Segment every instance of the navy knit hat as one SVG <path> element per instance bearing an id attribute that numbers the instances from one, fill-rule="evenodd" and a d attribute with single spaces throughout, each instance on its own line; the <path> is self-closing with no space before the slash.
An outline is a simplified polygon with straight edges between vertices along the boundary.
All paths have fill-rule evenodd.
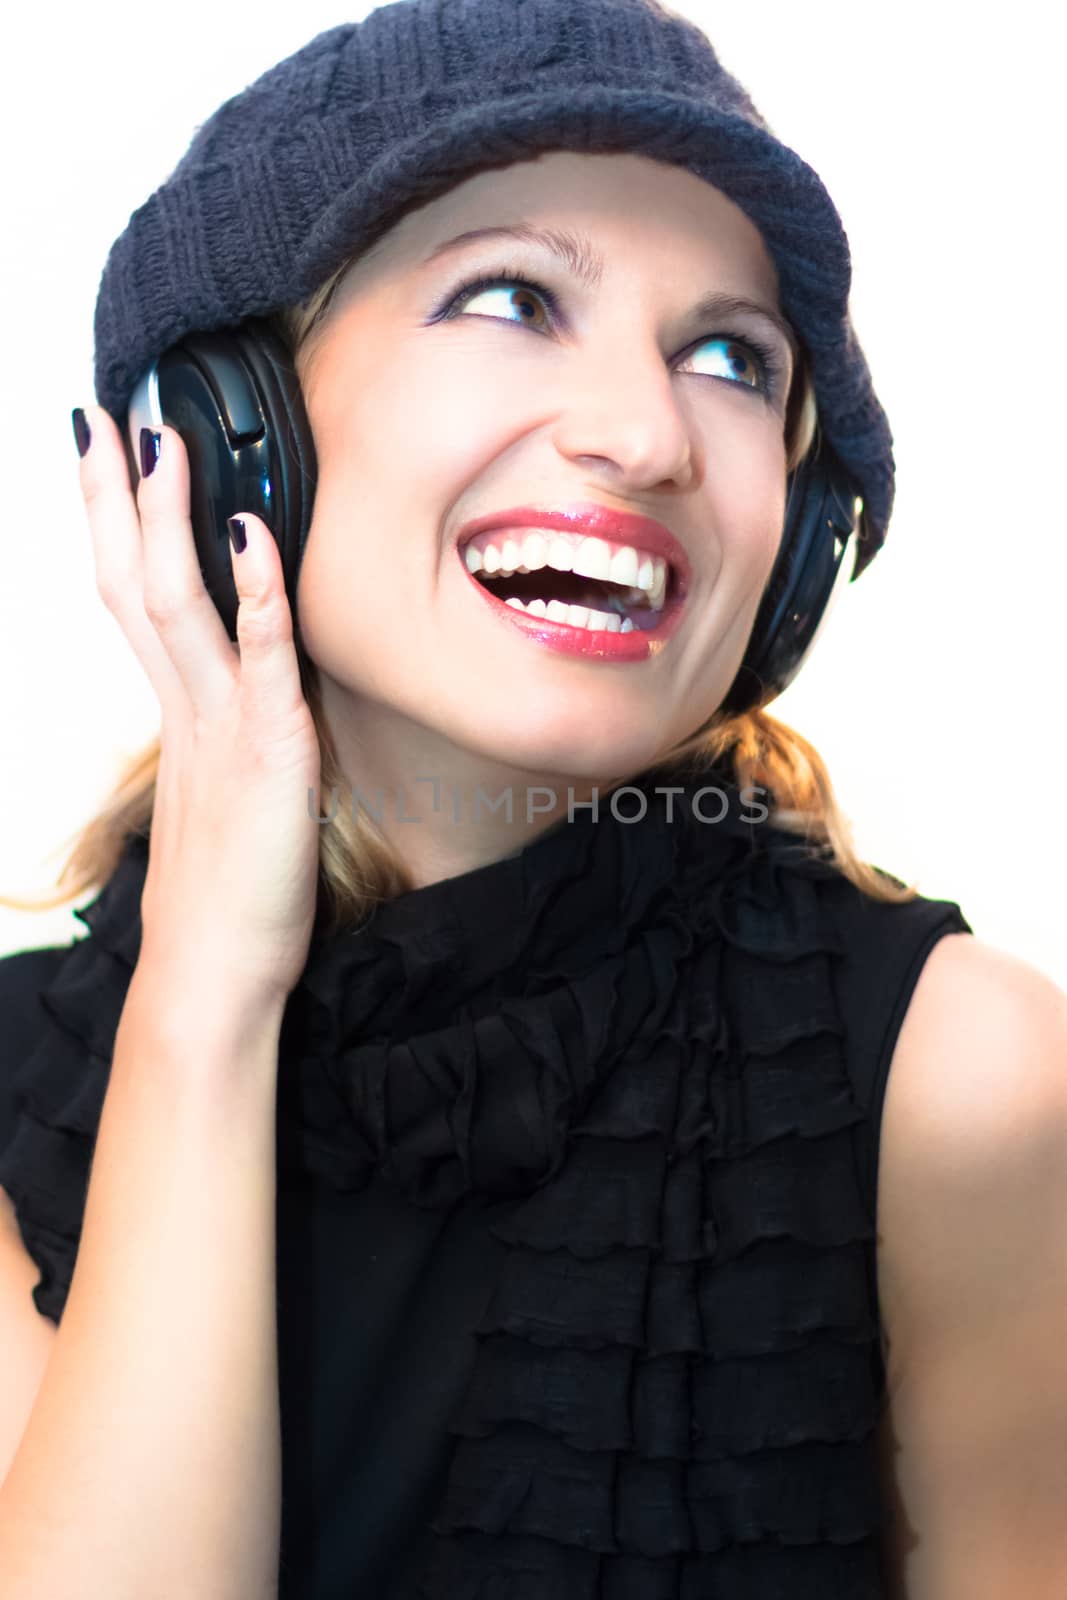
<path id="1" fill-rule="evenodd" d="M 724 191 L 759 228 L 778 273 L 780 302 L 807 353 L 823 435 L 856 479 L 865 504 L 855 574 L 865 567 L 884 540 L 895 494 L 892 436 L 849 317 L 850 254 L 840 217 L 816 172 L 774 136 L 741 85 L 722 68 L 705 33 L 654 0 L 396 0 L 354 23 L 328 29 L 221 106 L 199 129 L 173 173 L 131 217 L 104 267 L 95 315 L 95 382 L 98 402 L 119 418 L 143 370 L 186 333 L 230 326 L 304 300 L 336 267 L 371 244 L 414 204 L 422 204 L 479 170 L 530 158 L 545 150 L 627 151 L 679 165 Z"/>

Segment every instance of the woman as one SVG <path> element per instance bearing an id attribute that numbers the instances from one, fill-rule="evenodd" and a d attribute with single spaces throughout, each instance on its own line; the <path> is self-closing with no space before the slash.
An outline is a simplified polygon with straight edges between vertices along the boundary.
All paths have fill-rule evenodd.
<path id="1" fill-rule="evenodd" d="M 1052 1595 L 1067 1574 L 1060 1524 L 1067 1303 L 1057 1222 L 1065 1201 L 1064 996 L 1040 974 L 975 939 L 956 904 L 920 898 L 854 856 L 817 753 L 763 710 L 741 670 L 783 539 L 789 478 L 816 439 L 839 455 L 863 491 L 865 562 L 883 539 L 893 498 L 890 435 L 848 320 L 845 239 L 816 176 L 773 139 L 699 31 L 647 1 L 417 3 L 324 34 L 219 110 L 112 250 L 97 306 L 97 404 L 74 413 L 100 589 L 161 698 L 162 736 L 82 841 L 77 889 L 103 883 L 79 945 L 8 958 L 3 1313 L 6 1347 L 0 1557 L 4 1593 L 623 1596 Z M 295 582 L 265 520 L 244 509 L 233 526 L 236 644 L 193 547 L 191 459 L 175 427 L 148 428 L 133 490 L 120 425 L 139 375 L 177 339 L 267 314 L 290 345 L 316 455 L 314 506 Z"/>

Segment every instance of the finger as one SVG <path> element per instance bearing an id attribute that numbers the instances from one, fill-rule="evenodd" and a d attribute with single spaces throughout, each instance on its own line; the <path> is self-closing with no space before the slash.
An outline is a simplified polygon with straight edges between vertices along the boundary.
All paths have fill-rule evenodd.
<path id="1" fill-rule="evenodd" d="M 283 735 L 294 719 L 304 719 L 307 712 L 295 649 L 292 616 L 286 592 L 280 551 L 267 525 L 255 515 L 240 513 L 234 520 L 247 541 L 240 553 L 231 545 L 231 562 L 239 601 L 236 627 L 239 648 L 242 706 L 252 714 L 264 717 L 273 731 Z"/>
<path id="2" fill-rule="evenodd" d="M 142 532 L 121 437 L 117 426 L 106 409 L 87 405 L 85 411 L 90 430 L 90 446 L 81 461 L 79 475 L 92 540 L 97 590 L 107 610 L 114 616 L 143 667 L 164 710 L 186 697 L 176 670 L 143 607 Z"/>
<path id="3" fill-rule="evenodd" d="M 216 606 L 205 585 L 197 556 L 191 522 L 188 457 L 180 434 L 170 426 L 160 428 L 159 457 L 148 475 L 142 477 L 136 494 L 143 537 L 143 606 L 180 678 L 195 715 L 210 721 L 232 702 L 239 677 L 237 653 Z"/>

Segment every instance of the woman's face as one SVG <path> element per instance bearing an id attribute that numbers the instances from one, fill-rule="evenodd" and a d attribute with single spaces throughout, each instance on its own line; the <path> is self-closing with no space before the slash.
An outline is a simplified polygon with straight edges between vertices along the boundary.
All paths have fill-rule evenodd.
<path id="1" fill-rule="evenodd" d="M 297 593 L 302 637 L 320 673 L 326 710 L 348 777 L 408 784 L 417 776 L 507 776 L 579 784 L 638 773 L 712 715 L 736 674 L 781 537 L 785 495 L 785 409 L 794 358 L 786 335 L 758 313 L 697 310 L 709 293 L 742 297 L 779 311 L 776 271 L 756 226 L 721 192 L 680 168 L 630 154 L 551 153 L 506 168 L 484 171 L 407 215 L 349 270 L 300 366 L 320 466 L 314 513 Z M 519 531 L 509 515 L 491 537 L 506 566 L 524 557 L 538 512 L 604 511 L 651 519 L 667 530 L 688 587 L 673 620 L 648 634 L 639 624 L 609 635 L 570 624 L 542 627 L 504 600 L 537 595 L 606 612 L 634 578 L 624 559 L 616 584 L 594 583 L 542 561 L 560 535 L 547 531 L 531 572 L 491 583 L 495 603 L 469 570 L 463 543 L 468 524 L 521 508 Z M 449 246 L 463 232 L 521 226 L 565 241 L 566 261 L 544 243 L 497 236 Z M 637 547 L 640 574 L 653 551 L 632 527 L 606 533 L 610 563 L 624 544 Z M 457 300 L 463 282 L 496 275 L 505 281 Z M 581 525 L 563 542 L 581 568 Z M 769 345 L 776 371 L 768 378 L 757 351 Z M 578 250 L 597 265 L 579 273 Z"/>

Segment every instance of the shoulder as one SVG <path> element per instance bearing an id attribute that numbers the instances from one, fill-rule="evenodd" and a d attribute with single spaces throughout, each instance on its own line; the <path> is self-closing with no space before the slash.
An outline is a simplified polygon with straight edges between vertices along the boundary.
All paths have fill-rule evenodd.
<path id="1" fill-rule="evenodd" d="M 9 1139 L 15 1113 L 15 1070 L 34 1047 L 48 1018 L 39 997 L 57 973 L 72 946 L 64 945 L 28 949 L 0 956 L 0 1150 Z"/>
<path id="2" fill-rule="evenodd" d="M 7 1000 L 16 1000 L 32 986 L 39 975 L 47 975 L 70 951 L 74 944 L 65 944 L 26 948 L 0 955 L 0 998 Z"/>
<path id="3" fill-rule="evenodd" d="M 878 1287 L 887 1356 L 887 1408 L 882 1439 L 896 1512 L 896 1569 L 926 1595 L 968 1590 L 963 1562 L 978 1563 L 989 1575 L 989 1594 L 1014 1591 L 1009 1573 L 1067 1577 L 1067 1547 L 1060 1532 L 1067 1428 L 1067 1378 L 1062 1359 L 1067 1330 L 1067 995 L 1043 972 L 967 933 L 942 937 L 927 957 L 898 1036 L 885 1097 L 878 1185 Z"/>
<path id="4" fill-rule="evenodd" d="M 1055 1140 L 1067 1132 L 1067 995 L 1038 968 L 963 931 L 943 935 L 926 956 L 896 1042 L 887 1089 L 882 1137 L 884 1176 L 890 1186 L 906 1165 L 911 1178 L 965 1184 L 976 1178 L 988 1181 L 1048 1138 Z"/>
<path id="5" fill-rule="evenodd" d="M 934 1315 L 957 1321 L 983 1286 L 964 1282 L 968 1272 L 976 1272 L 987 1285 L 996 1237 L 1025 1250 L 1029 1228 L 1045 1228 L 1052 1219 L 1042 1214 L 1057 1196 L 1037 1180 L 1042 1171 L 1050 1178 L 1062 1161 L 1059 1185 L 1067 1199 L 1067 995 L 1039 969 L 964 932 L 944 935 L 928 954 L 903 1021 L 893 1055 L 884 1104 L 878 1184 L 879 1277 L 883 1314 L 895 1337 L 897 1362 L 905 1359 L 908 1338 Z"/>
<path id="6" fill-rule="evenodd" d="M 0 956 L 0 1035 L 6 1047 L 21 1041 L 25 1029 L 42 1015 L 39 1006 L 39 994 L 55 974 L 73 946 L 66 944 L 25 949 Z"/>

